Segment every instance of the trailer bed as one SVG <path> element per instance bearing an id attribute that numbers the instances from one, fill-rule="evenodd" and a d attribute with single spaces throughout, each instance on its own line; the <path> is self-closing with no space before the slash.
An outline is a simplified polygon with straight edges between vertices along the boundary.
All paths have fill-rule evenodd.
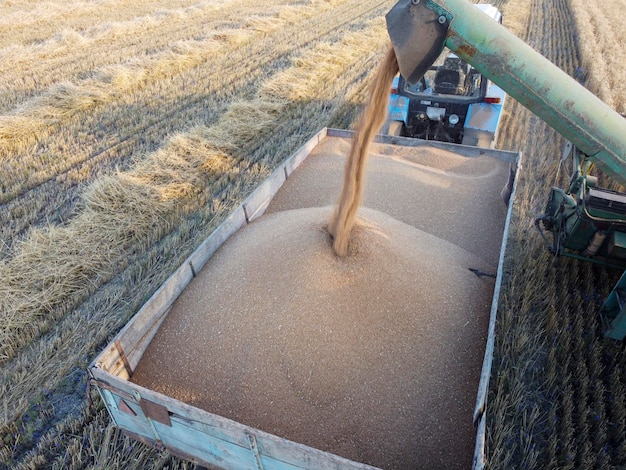
<path id="1" fill-rule="evenodd" d="M 499 193 L 517 167 L 519 154 L 382 136 L 373 147 L 368 163 L 366 190 L 360 215 L 393 239 L 381 237 L 380 259 L 371 256 L 355 271 L 370 271 L 364 279 L 371 281 L 371 271 L 386 271 L 373 284 L 359 285 L 364 278 L 349 274 L 355 285 L 328 288 L 328 283 L 316 281 L 348 265 L 325 252 L 323 226 L 339 193 L 351 132 L 324 129 L 271 176 L 184 264 L 93 363 L 89 370 L 115 423 L 134 436 L 189 459 L 219 468 L 412 468 L 468 468 L 473 462 L 481 464 L 484 429 L 483 417 L 505 236 L 510 214 Z M 384 245 L 404 256 L 390 264 L 384 257 Z M 251 276 L 242 289 L 239 276 Z M 292 239 L 277 236 L 289 232 Z M 384 283 L 386 291 L 375 292 Z"/>

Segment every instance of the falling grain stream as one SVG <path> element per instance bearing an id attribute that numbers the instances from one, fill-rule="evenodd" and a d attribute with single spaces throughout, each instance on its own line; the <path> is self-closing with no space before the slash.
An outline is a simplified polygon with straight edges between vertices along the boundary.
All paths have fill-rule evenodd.
<path id="1" fill-rule="evenodd" d="M 387 113 L 387 107 L 392 80 L 398 71 L 398 66 L 394 50 L 390 47 L 378 70 L 373 82 L 369 101 L 366 108 L 361 117 L 346 165 L 342 190 L 337 209 L 329 226 L 329 232 L 334 238 L 333 247 L 337 255 L 345 257 L 348 253 L 349 237 L 362 196 L 364 180 L 363 180 L 369 149 L 374 136 L 378 132 L 385 120 Z"/>

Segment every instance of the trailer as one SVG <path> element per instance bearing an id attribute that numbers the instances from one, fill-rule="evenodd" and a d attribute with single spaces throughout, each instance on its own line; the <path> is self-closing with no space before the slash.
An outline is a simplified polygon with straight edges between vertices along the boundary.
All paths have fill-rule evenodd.
<path id="1" fill-rule="evenodd" d="M 96 388 L 114 424 L 134 439 L 213 469 L 367 469 L 397 466 L 370 456 L 384 455 L 386 446 L 392 446 L 389 454 L 403 454 L 413 467 L 416 461 L 425 468 L 482 468 L 484 464 L 487 396 L 509 224 L 514 210 L 515 181 L 521 165 L 521 153 L 400 137 L 379 135 L 374 142 L 368 163 L 363 214 L 403 227 L 419 239 L 423 256 L 409 258 L 413 263 L 438 250 L 449 265 L 424 267 L 424 278 L 409 279 L 390 271 L 412 290 L 425 292 L 414 301 L 414 311 L 426 315 L 427 320 L 413 322 L 414 337 L 399 320 L 394 331 L 386 320 L 355 346 L 364 363 L 314 365 L 304 344 L 317 332 L 281 345 L 276 355 L 279 380 L 274 378 L 271 362 L 258 367 L 247 363 L 256 357 L 244 350 L 267 343 L 262 337 L 269 320 L 249 311 L 234 316 L 233 305 L 250 301 L 250 292 L 229 293 L 225 308 L 210 301 L 201 327 L 190 323 L 175 345 L 166 330 L 190 312 L 190 299 L 199 292 L 220 298 L 219 278 L 211 273 L 218 262 L 245 273 L 250 252 L 245 234 L 264 225 L 268 231 L 288 215 L 305 210 L 326 211 L 336 202 L 352 131 L 322 129 L 272 173 L 174 272 L 89 366 L 90 385 Z M 218 324 L 223 319 L 254 323 L 258 328 L 240 344 L 220 339 L 238 356 L 231 371 L 215 364 L 229 358 L 212 340 L 193 350 L 189 344 L 192 332 Z M 303 416 L 294 417 L 285 394 L 271 395 L 283 378 L 280 373 L 314 377 L 300 384 Z M 386 342 L 392 358 L 404 358 L 397 370 L 383 366 L 374 382 L 365 377 L 378 364 L 372 351 L 377 337 L 386 334 L 399 340 Z M 315 373 L 331 377 L 335 367 L 341 372 L 342 387 L 316 389 Z M 202 360 L 169 364 L 167 348 L 192 351 L 188 357 Z M 258 383 L 242 383 L 237 368 L 238 360 L 262 380 Z M 213 379 L 222 375 L 229 385 L 223 391 L 205 388 L 205 378 Z M 149 361 L 155 362 L 156 386 L 145 386 Z M 238 400 L 231 416 L 224 416 L 219 400 Z M 395 316 L 398 298 L 381 299 Z M 286 333 L 274 324 L 272 346 Z M 289 291 L 291 312 L 297 308 L 297 293 Z M 281 240 L 276 240 L 276 258 L 281 256 Z M 203 370 L 195 370 L 190 362 L 201 362 Z M 356 422 L 335 423 L 341 417 Z M 461 259 L 470 259 L 475 264 L 465 265 Z M 245 307 L 254 311 L 254 300 Z M 197 376 L 199 388 L 193 388 Z"/>

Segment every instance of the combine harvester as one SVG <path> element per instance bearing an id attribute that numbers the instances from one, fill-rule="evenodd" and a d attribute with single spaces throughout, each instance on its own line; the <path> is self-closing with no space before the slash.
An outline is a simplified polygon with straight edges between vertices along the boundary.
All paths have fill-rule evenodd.
<path id="1" fill-rule="evenodd" d="M 187 335 L 179 335 L 177 344 L 168 343 L 166 328 L 192 308 L 194 295 L 219 295 L 219 277 L 211 275 L 218 266 L 244 278 L 254 254 L 254 230 L 283 221 L 302 210 L 326 211 L 339 193 L 350 132 L 324 129 L 281 166 L 217 229 L 163 285 L 89 367 L 90 383 L 98 390 L 115 424 L 135 439 L 215 469 L 373 469 L 372 465 L 403 468 L 399 460 L 377 461 L 378 454 L 404 454 L 404 468 L 481 468 L 485 465 L 486 401 L 492 361 L 496 318 L 509 220 L 521 154 L 493 149 L 381 135 L 374 144 L 368 170 L 364 214 L 404 230 L 422 243 L 420 256 L 411 258 L 421 274 L 407 281 L 405 273 L 414 271 L 411 265 L 398 263 L 398 271 L 382 271 L 380 277 L 408 283 L 407 296 L 419 291 L 413 309 L 423 315 L 410 329 L 407 324 L 390 325 L 406 306 L 400 298 L 371 290 L 372 305 L 384 306 L 393 313 L 381 322 L 376 310 L 356 312 L 376 321 L 380 329 L 367 332 L 366 325 L 355 323 L 340 333 L 369 335 L 344 352 L 363 361 L 342 364 L 340 355 L 322 365 L 312 362 L 317 352 L 304 349 L 319 333 L 315 327 L 292 342 L 285 342 L 285 318 L 298 319 L 298 295 L 310 286 L 285 284 L 274 304 L 257 305 L 265 317 L 256 311 L 255 299 L 246 290 L 203 306 L 203 324 L 186 326 L 189 336 L 204 327 L 216 341 L 193 345 Z M 402 76 L 408 83 L 417 84 L 446 47 L 550 124 L 570 141 L 575 170 L 568 190 L 553 188 L 545 213 L 536 223 L 552 233 L 551 249 L 557 253 L 618 265 L 626 259 L 626 195 L 598 188 L 589 172 L 592 163 L 621 184 L 625 184 L 626 121 L 600 100 L 466 0 L 401 0 L 386 17 Z M 626 333 L 626 318 L 621 296 L 626 284 L 623 276 L 603 308 L 609 338 L 622 339 Z M 271 395 L 285 377 L 298 387 L 303 408 L 323 412 L 326 421 L 283 413 L 286 405 Z M 240 395 L 240 408 L 254 415 L 253 423 L 270 418 L 268 429 L 227 417 L 197 404 L 206 399 L 219 409 L 218 397 L 228 399 Z M 238 382 L 236 367 L 229 371 L 220 356 L 213 363 L 202 356 L 218 350 L 218 343 L 223 345 L 263 386 Z M 229 329 L 217 327 L 236 314 L 254 320 L 252 335 L 235 344 L 219 336 Z M 280 380 L 265 380 L 248 349 L 268 343 Z M 384 334 L 399 340 L 383 343 L 401 363 L 379 368 L 377 382 L 367 375 L 382 358 L 373 348 Z M 138 382 L 147 361 L 155 361 L 157 376 L 173 380 L 157 391 Z M 192 389 L 192 381 L 220 375 L 232 386 L 222 390 Z M 160 348 L 188 352 L 189 367 L 158 356 Z M 321 329 L 337 317 L 313 311 Z M 277 259 L 285 250 L 278 232 L 272 244 Z M 330 292 L 323 282 L 311 282 L 320 286 L 320 299 Z M 345 408 L 342 394 L 360 400 Z M 360 417 L 351 428 L 339 418 Z M 204 365 L 202 370 L 190 369 L 199 358 Z M 416 387 L 393 393 L 408 382 Z M 361 404 L 376 405 L 363 415 Z M 299 264 L 306 271 L 315 257 Z M 423 266 L 423 259 L 445 262 Z M 262 279 L 269 288 L 276 287 L 272 279 Z M 244 312 L 235 312 L 238 303 L 245 304 Z M 191 380 L 179 380 L 181 369 Z M 332 373 L 341 370 L 334 384 Z"/>

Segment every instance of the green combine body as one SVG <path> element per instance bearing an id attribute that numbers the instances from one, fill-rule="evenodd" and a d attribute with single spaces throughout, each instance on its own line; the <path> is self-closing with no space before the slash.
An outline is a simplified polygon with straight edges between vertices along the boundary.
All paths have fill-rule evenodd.
<path id="1" fill-rule="evenodd" d="M 624 220 L 626 208 L 626 195 L 605 189 L 589 187 L 573 194 L 560 188 L 553 187 L 548 200 L 545 214 L 537 220 L 537 224 L 540 229 L 539 221 L 550 231 L 554 234 L 551 249 L 556 254 L 571 254 L 567 249 L 579 254 L 577 257 L 585 258 L 591 261 L 609 265 L 619 265 L 626 266 L 626 220 Z"/>

